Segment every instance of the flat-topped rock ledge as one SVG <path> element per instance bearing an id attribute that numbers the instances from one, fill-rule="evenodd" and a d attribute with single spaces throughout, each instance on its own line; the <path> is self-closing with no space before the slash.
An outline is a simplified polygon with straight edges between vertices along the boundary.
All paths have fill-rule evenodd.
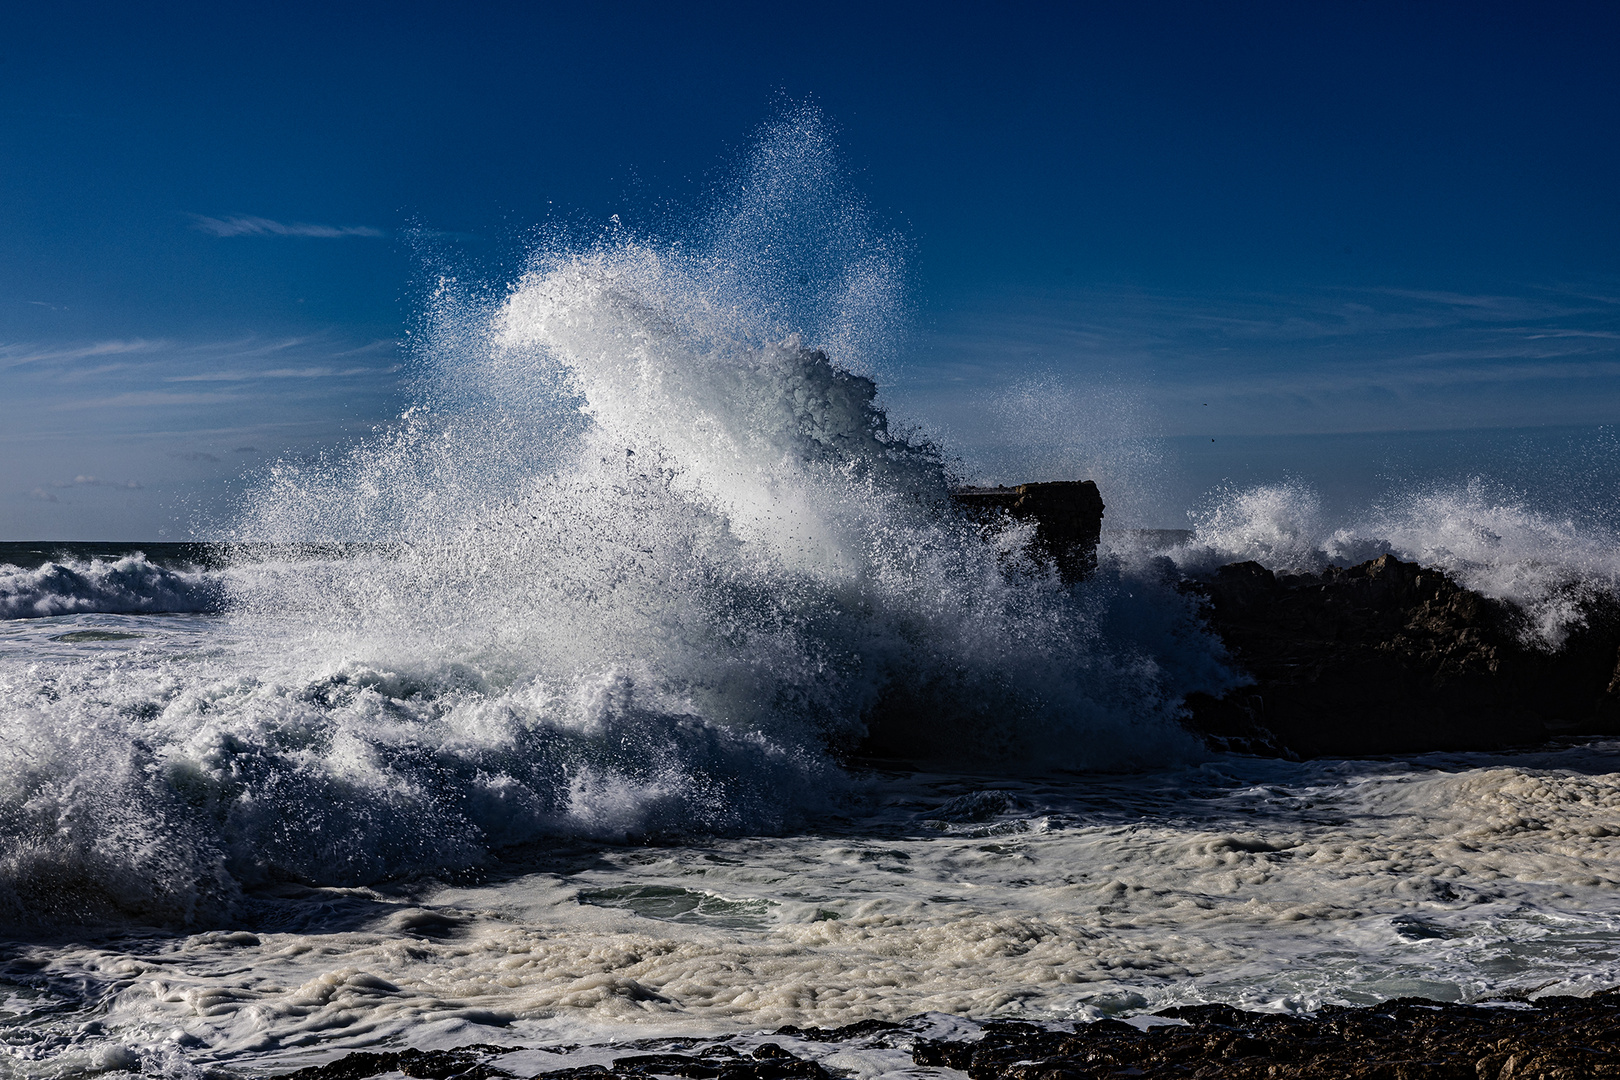
<path id="1" fill-rule="evenodd" d="M 1034 522 L 1036 526 L 1034 545 L 1038 555 L 1052 560 L 1066 584 L 1081 580 L 1095 570 L 1105 506 L 1094 480 L 1027 483 L 1012 487 L 964 487 L 953 490 L 952 499 L 967 515 L 992 527 L 1007 518 Z"/>
<path id="2" fill-rule="evenodd" d="M 1443 572 L 1387 556 L 1357 566 L 1310 575 L 1278 577 L 1255 561 L 1223 566 L 1211 581 L 1191 585 L 1208 597 L 1208 621 L 1253 681 L 1217 699 L 1198 693 L 1188 698 L 1188 726 L 1218 748 L 1282 756 L 1356 756 L 1501 749 L 1541 744 L 1556 736 L 1620 735 L 1620 600 L 1609 594 L 1571 598 L 1582 619 L 1556 651 L 1527 639 L 1523 612 L 1458 585 Z"/>

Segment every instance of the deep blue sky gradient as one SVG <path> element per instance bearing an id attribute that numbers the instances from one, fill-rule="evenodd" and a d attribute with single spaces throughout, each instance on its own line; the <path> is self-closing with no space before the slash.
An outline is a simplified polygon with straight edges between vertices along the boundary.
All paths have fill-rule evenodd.
<path id="1" fill-rule="evenodd" d="M 0 24 L 0 539 L 173 537 L 255 463 L 362 434 L 400 409 L 401 336 L 416 316 L 426 242 L 498 283 L 520 266 L 535 225 L 562 222 L 587 233 L 614 215 L 646 227 L 701 197 L 735 163 L 758 126 L 794 102 L 820 108 L 876 218 L 909 239 L 913 331 L 886 372 L 893 406 L 939 430 L 989 479 L 1039 467 L 1091 469 L 1132 440 L 1191 440 L 1612 423 L 1620 414 L 1620 8 L 1607 4 L 1135 3 L 944 9 L 938 6 L 580 5 L 61 5 L 9 8 Z M 1213 456 L 1190 468 L 1197 482 L 1282 466 L 1264 454 L 1264 468 Z M 1145 524 L 1172 524 L 1186 481 L 1143 512 Z"/>

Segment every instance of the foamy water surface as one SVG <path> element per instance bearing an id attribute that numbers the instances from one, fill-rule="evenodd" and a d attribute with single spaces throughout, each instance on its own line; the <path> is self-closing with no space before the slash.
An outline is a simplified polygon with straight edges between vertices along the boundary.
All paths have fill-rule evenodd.
<path id="1" fill-rule="evenodd" d="M 1225 757 L 1133 774 L 825 769 L 821 810 L 723 835 L 603 843 L 608 805 L 581 802 L 484 859 L 464 793 L 460 834 L 429 814 L 423 776 L 383 762 L 388 751 L 435 757 L 448 772 L 470 735 L 445 729 L 431 752 L 399 729 L 412 702 L 371 690 L 369 747 L 340 708 L 325 707 L 332 745 L 321 774 L 322 813 L 281 787 L 317 780 L 267 768 L 237 722 L 194 734 L 185 768 L 240 777 L 229 825 L 210 837 L 178 815 L 187 798 L 175 777 L 139 785 L 135 738 L 109 749 L 106 733 L 62 732 L 55 780 L 7 808 L 84 822 L 85 833 L 38 846 L 30 868 L 14 845 L 6 866 L 13 887 L 34 876 L 25 903 L 65 915 L 99 897 L 103 928 L 41 928 L 6 949 L 7 1039 L 24 1072 L 53 1075 L 102 1065 L 288 1067 L 361 1046 L 491 1043 L 516 1047 L 836 1024 L 917 1014 L 1069 1020 L 1210 999 L 1290 1010 L 1415 993 L 1452 1000 L 1593 989 L 1620 981 L 1614 835 L 1620 832 L 1620 744 L 1505 756 L 1431 757 L 1413 763 L 1281 762 Z M 129 678 L 199 701 L 277 694 L 210 682 L 249 650 L 218 617 L 67 616 L 27 624 L 62 689 L 100 698 Z M 10 686 L 28 650 L 13 632 L 3 668 Z M 374 792 L 367 806 L 340 804 L 344 784 Z M 266 867 L 300 858 L 303 882 Z M 415 873 L 364 860 L 417 858 Z M 894 1065 L 882 1057 L 847 1067 L 877 1072 Z"/>

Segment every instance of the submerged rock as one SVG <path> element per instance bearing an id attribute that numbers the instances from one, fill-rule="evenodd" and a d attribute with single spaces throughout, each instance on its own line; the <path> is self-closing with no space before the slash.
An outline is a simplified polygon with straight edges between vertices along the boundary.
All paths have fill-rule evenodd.
<path id="1" fill-rule="evenodd" d="M 1620 734 L 1620 602 L 1611 596 L 1578 599 L 1582 619 L 1559 648 L 1545 646 L 1526 633 L 1524 617 L 1514 606 L 1463 588 L 1442 572 L 1386 555 L 1356 567 L 1280 577 L 1254 561 L 1227 565 L 1200 587 L 1207 597 L 1209 622 L 1253 681 L 1218 698 L 1201 693 L 1188 697 L 1189 726 L 1217 748 L 1296 757 L 1402 754 L 1442 750 L 1490 750 L 1541 744 L 1553 736 Z"/>

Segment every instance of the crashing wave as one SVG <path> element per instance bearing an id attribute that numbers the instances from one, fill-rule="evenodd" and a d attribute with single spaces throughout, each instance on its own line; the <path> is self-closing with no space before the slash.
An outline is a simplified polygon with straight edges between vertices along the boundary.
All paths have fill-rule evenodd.
<path id="1" fill-rule="evenodd" d="M 1187 690 L 1223 686 L 1222 654 L 1172 580 L 1111 564 L 1075 586 L 1027 554 L 1028 527 L 987 530 L 952 509 L 948 460 L 929 440 L 890 422 L 877 394 L 877 357 L 898 291 L 899 269 L 849 197 L 829 197 L 828 144 L 804 117 L 766 132 L 755 159 L 694 236 L 662 241 L 614 236 L 594 246 L 544 248 L 494 309 L 448 280 L 430 302 L 415 405 L 391 428 L 348 452 L 271 466 L 247 495 L 228 539 L 258 554 L 221 576 L 226 612 L 208 653 L 167 660 L 92 656 L 59 666 L 49 686 L 0 680 L 0 869 L 14 912 L 40 911 L 41 896 L 74 895 L 78 910 L 185 923 L 234 902 L 235 890 L 287 882 L 349 885 L 478 867 L 561 835 L 610 840 L 782 831 L 859 792 L 839 763 L 861 752 L 952 763 L 1131 769 L 1199 754 L 1176 720 Z"/>
<path id="2" fill-rule="evenodd" d="M 1511 604 L 1524 613 L 1527 637 L 1548 646 L 1559 646 L 1570 630 L 1580 626 L 1593 599 L 1620 596 L 1620 537 L 1603 525 L 1534 509 L 1523 496 L 1476 477 L 1461 485 L 1406 492 L 1352 522 L 1330 522 L 1314 489 L 1297 481 L 1223 491 L 1193 516 L 1194 535 L 1168 553 L 1183 571 L 1205 576 L 1226 563 L 1253 560 L 1279 573 L 1316 573 L 1329 566 L 1349 567 L 1388 553 L 1408 561 L 1443 569 L 1464 587 Z"/>
<path id="3" fill-rule="evenodd" d="M 173 569 L 154 564 L 139 552 L 115 560 L 63 561 L 32 568 L 0 565 L 0 620 L 24 619 L 83 613 L 129 614 L 134 613 L 191 613 L 217 611 L 222 600 L 219 578 L 208 571 Z"/>

